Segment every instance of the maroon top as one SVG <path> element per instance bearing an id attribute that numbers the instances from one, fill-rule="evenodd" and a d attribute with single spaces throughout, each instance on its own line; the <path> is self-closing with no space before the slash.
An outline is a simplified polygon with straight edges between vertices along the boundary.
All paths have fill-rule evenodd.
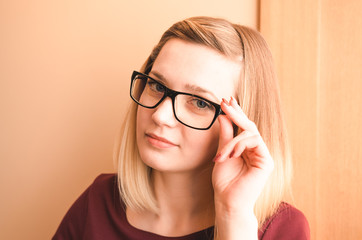
<path id="1" fill-rule="evenodd" d="M 96 178 L 92 185 L 79 197 L 66 214 L 52 239 L 54 240 L 73 239 L 78 240 L 85 239 L 89 240 L 102 239 L 110 240 L 115 239 L 146 240 L 209 240 L 213 239 L 213 227 L 181 237 L 167 237 L 144 231 L 136 228 L 129 224 L 127 220 L 124 206 L 121 204 L 117 184 L 117 179 L 115 174 L 102 174 Z M 282 203 L 276 214 L 267 220 L 263 226 L 259 231 L 259 239 L 267 240 L 270 239 L 276 239 L 280 240 L 287 239 L 299 240 L 310 239 L 310 235 L 308 223 L 304 215 L 297 209 L 286 203 Z"/>

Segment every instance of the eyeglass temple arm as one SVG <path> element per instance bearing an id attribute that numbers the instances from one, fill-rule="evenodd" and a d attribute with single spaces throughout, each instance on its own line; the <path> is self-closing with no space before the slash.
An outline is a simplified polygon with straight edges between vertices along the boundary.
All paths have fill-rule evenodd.
<path id="1" fill-rule="evenodd" d="M 221 109 L 220 107 L 219 114 L 220 115 L 226 115 L 226 113 L 224 113 Z"/>

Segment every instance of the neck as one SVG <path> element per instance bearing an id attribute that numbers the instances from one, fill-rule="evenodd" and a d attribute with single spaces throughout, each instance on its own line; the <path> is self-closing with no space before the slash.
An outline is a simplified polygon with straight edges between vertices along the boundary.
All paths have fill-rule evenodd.
<path id="1" fill-rule="evenodd" d="M 165 236 L 181 236 L 202 230 L 214 225 L 215 217 L 213 190 L 211 180 L 212 167 L 202 170 L 197 173 L 173 173 L 159 172 L 154 169 L 152 174 L 156 200 L 160 209 L 157 214 L 149 212 L 137 212 L 127 208 L 127 217 L 130 223 L 136 227 L 143 230 L 148 231 Z"/>
<path id="2" fill-rule="evenodd" d="M 196 216 L 200 214 L 205 213 L 213 209 L 213 190 L 211 180 L 211 169 L 206 169 L 196 174 L 188 173 L 167 173 L 154 171 L 153 175 L 155 194 L 157 200 L 159 204 L 160 211 L 160 215 L 167 213 L 168 214 L 176 216 L 179 218 L 182 216 L 186 218 Z"/>

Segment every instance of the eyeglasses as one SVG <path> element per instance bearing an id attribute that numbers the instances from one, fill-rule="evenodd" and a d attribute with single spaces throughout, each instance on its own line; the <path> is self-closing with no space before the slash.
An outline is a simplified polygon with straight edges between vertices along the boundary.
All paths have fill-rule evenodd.
<path id="1" fill-rule="evenodd" d="M 145 74 L 135 71 L 134 71 L 132 75 L 130 90 L 130 96 L 136 103 L 143 107 L 152 109 L 157 107 L 166 97 L 170 97 L 172 101 L 173 111 L 175 118 L 182 124 L 194 129 L 202 130 L 206 130 L 210 128 L 220 114 L 226 114 L 221 111 L 221 106 L 202 97 L 188 93 L 171 90 L 158 81 Z"/>

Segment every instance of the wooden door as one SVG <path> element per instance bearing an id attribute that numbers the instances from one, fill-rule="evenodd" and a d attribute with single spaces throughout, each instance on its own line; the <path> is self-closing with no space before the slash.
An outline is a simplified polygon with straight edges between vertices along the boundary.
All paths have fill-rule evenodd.
<path id="1" fill-rule="evenodd" d="M 289 133 L 292 144 L 295 176 L 293 181 L 295 205 L 305 213 L 309 221 L 311 228 L 312 239 L 362 239 L 362 229 L 358 224 L 362 216 L 362 98 L 362 1 L 354 0 L 295 0 L 291 1 L 273 0 L 261 0 L 260 5 L 260 30 L 267 40 L 274 55 L 280 80 Z"/>

